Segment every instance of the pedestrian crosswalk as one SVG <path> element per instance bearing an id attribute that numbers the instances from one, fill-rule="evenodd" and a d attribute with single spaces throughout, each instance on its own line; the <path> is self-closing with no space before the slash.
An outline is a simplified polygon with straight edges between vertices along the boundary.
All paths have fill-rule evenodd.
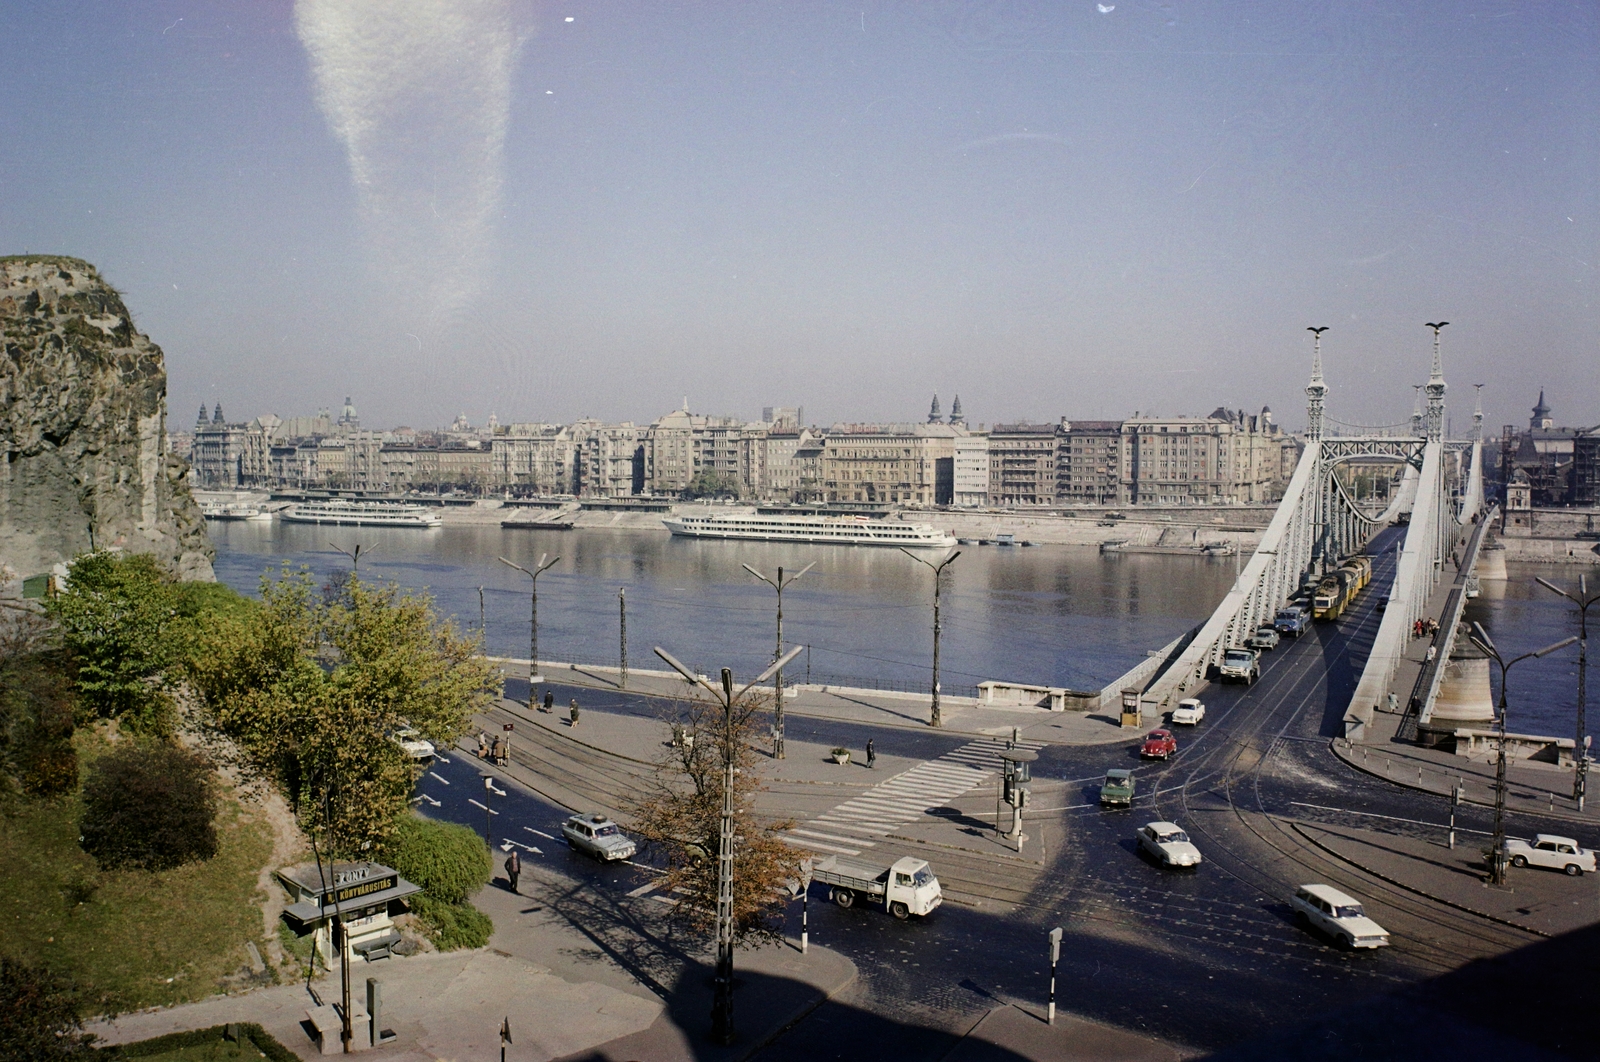
<path id="1" fill-rule="evenodd" d="M 998 753 L 1009 748 L 1038 750 L 1042 744 L 986 738 L 970 742 L 936 759 L 919 764 L 787 832 L 786 839 L 794 845 L 826 855 L 855 855 L 877 844 L 876 839 L 969 791 L 1002 766 Z"/>

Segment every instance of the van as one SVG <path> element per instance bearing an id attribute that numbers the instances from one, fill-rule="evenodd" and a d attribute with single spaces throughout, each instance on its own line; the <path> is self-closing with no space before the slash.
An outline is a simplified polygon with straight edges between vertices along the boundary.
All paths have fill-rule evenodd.
<path id="1" fill-rule="evenodd" d="M 1390 944 L 1388 932 L 1366 915 L 1360 901 L 1326 884 L 1308 884 L 1297 888 L 1291 903 L 1296 919 L 1332 937 L 1337 945 L 1348 948 L 1377 948 Z"/>

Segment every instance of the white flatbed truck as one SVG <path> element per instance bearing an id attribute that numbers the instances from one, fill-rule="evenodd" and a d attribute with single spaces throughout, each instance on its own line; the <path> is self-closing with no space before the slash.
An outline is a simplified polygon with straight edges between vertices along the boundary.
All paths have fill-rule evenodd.
<path id="1" fill-rule="evenodd" d="M 942 903 L 942 894 L 938 880 L 926 861 L 910 857 L 902 858 L 888 866 L 861 860 L 830 856 L 815 864 L 812 871 L 813 880 L 830 885 L 830 898 L 841 907 L 850 908 L 858 902 L 879 903 L 898 919 L 927 915 Z"/>

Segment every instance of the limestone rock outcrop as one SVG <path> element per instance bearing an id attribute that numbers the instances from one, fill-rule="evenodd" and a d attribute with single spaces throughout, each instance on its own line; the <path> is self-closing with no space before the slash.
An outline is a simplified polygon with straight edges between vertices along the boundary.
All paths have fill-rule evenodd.
<path id="1" fill-rule="evenodd" d="M 186 482 L 187 464 L 169 452 L 166 436 L 166 376 L 162 351 L 136 329 L 119 293 L 88 262 L 66 257 L 31 255 L 0 257 L 0 489 L 0 560 L 22 576 L 43 572 L 85 550 L 112 546 L 155 555 L 185 579 L 213 580 L 211 547 L 201 514 Z"/>

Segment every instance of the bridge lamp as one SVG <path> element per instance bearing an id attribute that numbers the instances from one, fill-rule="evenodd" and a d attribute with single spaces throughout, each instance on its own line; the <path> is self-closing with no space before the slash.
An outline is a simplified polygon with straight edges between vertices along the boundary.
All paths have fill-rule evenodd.
<path id="1" fill-rule="evenodd" d="M 787 575 L 781 566 L 777 568 L 776 579 L 770 578 L 748 564 L 742 564 L 743 568 L 755 577 L 775 589 L 777 596 L 777 629 L 774 659 L 781 655 L 783 650 L 783 592 L 786 587 L 801 578 L 814 567 L 816 562 L 811 562 L 798 572 Z M 774 672 L 774 694 L 775 698 L 773 746 L 775 759 L 785 759 L 784 735 L 783 676 L 781 667 Z"/>
<path id="2" fill-rule="evenodd" d="M 1490 859 L 1490 881 L 1497 886 L 1505 884 L 1504 819 L 1505 802 L 1507 711 L 1507 673 L 1512 666 L 1526 659 L 1542 657 L 1566 647 L 1579 640 L 1575 635 L 1537 650 L 1519 655 L 1508 660 L 1504 658 L 1480 623 L 1474 621 L 1469 639 L 1499 665 L 1501 678 L 1498 704 L 1496 777 L 1495 792 L 1494 821 Z"/>

